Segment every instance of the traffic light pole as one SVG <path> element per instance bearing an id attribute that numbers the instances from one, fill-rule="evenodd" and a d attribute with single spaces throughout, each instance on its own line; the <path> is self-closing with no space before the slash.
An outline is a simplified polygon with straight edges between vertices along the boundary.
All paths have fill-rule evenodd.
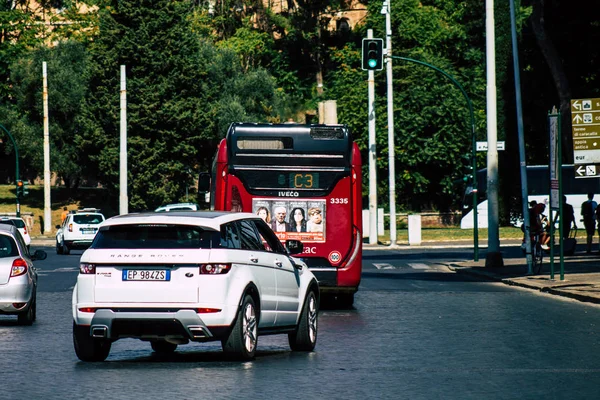
<path id="1" fill-rule="evenodd" d="M 4 126 L 0 124 L 0 128 L 7 134 L 11 141 L 14 147 L 15 151 L 15 156 L 16 168 L 15 172 L 16 180 L 15 178 L 16 198 L 16 216 L 20 218 L 20 203 L 18 183 L 20 178 L 19 177 L 19 160 L 18 147 L 12 135 Z"/>
<path id="2" fill-rule="evenodd" d="M 478 238 L 478 214 L 477 210 L 478 202 L 478 181 L 477 177 L 476 148 L 476 136 L 474 114 L 471 100 L 464 89 L 454 78 L 444 71 L 430 64 L 414 59 L 404 57 L 387 55 L 387 57 L 412 62 L 431 68 L 440 73 L 450 80 L 461 92 L 466 99 L 469 109 L 471 124 L 472 146 L 473 190 L 473 217 L 474 257 L 474 261 L 479 261 Z"/>

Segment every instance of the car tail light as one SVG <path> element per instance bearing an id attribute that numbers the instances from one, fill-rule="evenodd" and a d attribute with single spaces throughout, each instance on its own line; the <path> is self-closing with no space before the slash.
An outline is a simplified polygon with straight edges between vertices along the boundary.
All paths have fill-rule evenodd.
<path id="1" fill-rule="evenodd" d="M 86 307 L 85 307 L 77 309 L 81 312 L 90 313 L 94 313 L 96 310 L 96 308 Z"/>
<path id="2" fill-rule="evenodd" d="M 25 226 L 23 227 L 24 231 L 24 234 L 27 234 L 27 227 Z"/>
<path id="3" fill-rule="evenodd" d="M 197 311 L 199 313 L 214 313 L 221 312 L 221 309 L 209 308 L 198 308 Z"/>
<path id="4" fill-rule="evenodd" d="M 12 303 L 12 306 L 16 309 L 21 309 L 25 307 L 27 303 Z"/>
<path id="5" fill-rule="evenodd" d="M 94 264 L 86 263 L 80 263 L 80 274 L 95 274 L 95 266 Z"/>
<path id="6" fill-rule="evenodd" d="M 26 261 L 20 258 L 13 260 L 11 274 L 10 276 L 13 277 L 19 276 L 25 274 L 27 271 L 27 265 Z"/>
<path id="7" fill-rule="evenodd" d="M 231 268 L 231 264 L 216 264 L 212 263 L 210 264 L 201 264 L 199 265 L 200 269 L 200 274 L 214 274 L 212 275 L 220 274 L 224 274 L 228 273 Z"/>
<path id="8" fill-rule="evenodd" d="M 69 232 L 73 232 L 73 224 L 69 224 L 68 229 Z"/>

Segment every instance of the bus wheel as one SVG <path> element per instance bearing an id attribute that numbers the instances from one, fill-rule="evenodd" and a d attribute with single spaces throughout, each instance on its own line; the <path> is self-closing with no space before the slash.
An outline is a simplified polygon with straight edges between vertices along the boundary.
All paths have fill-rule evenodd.
<path id="1" fill-rule="evenodd" d="M 354 301 L 354 293 L 349 293 L 351 294 L 344 293 L 346 294 L 338 294 L 337 297 L 337 303 L 340 308 L 352 308 Z"/>

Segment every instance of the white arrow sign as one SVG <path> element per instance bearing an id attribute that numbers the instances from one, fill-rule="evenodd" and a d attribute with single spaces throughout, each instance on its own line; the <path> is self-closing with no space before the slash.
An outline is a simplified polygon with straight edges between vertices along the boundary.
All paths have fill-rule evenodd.
<path id="1" fill-rule="evenodd" d="M 577 100 L 573 102 L 573 108 L 575 108 L 577 110 L 581 110 L 581 103 L 580 105 L 579 100 Z"/>
<path id="2" fill-rule="evenodd" d="M 582 119 L 582 117 L 578 114 L 573 118 L 573 122 L 577 123 L 581 123 Z"/>
<path id="3" fill-rule="evenodd" d="M 580 165 L 577 169 L 576 171 L 579 176 L 585 176 L 585 167 L 582 165 Z"/>

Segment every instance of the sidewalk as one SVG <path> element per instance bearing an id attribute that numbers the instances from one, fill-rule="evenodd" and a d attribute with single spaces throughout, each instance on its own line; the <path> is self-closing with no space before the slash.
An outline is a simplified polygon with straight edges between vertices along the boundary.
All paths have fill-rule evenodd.
<path id="1" fill-rule="evenodd" d="M 593 303 L 600 304 L 600 252 L 597 251 L 598 245 L 594 245 L 595 251 L 588 255 L 585 251 L 585 245 L 578 244 L 574 256 L 564 256 L 563 271 L 563 280 L 561 280 L 561 270 L 559 254 L 554 255 L 554 279 L 551 278 L 550 254 L 545 254 L 543 261 L 542 270 L 539 275 L 528 275 L 527 261 L 520 248 L 521 241 L 501 239 L 501 250 L 504 267 L 485 267 L 487 248 L 487 240 L 479 240 L 479 261 L 454 262 L 445 265 L 454 272 L 482 279 L 500 282 L 543 292 Z M 408 251 L 433 249 L 454 248 L 473 249 L 473 241 L 424 242 L 419 246 L 411 246 L 407 244 L 400 244 L 393 246 L 383 244 L 375 245 L 363 243 L 363 250 L 377 250 Z M 555 254 L 560 251 L 555 247 Z"/>
<path id="2" fill-rule="evenodd" d="M 547 293 L 575 299 L 586 302 L 600 304 L 600 256 L 597 252 L 586 254 L 583 247 L 578 247 L 574 256 L 564 257 L 563 272 L 563 280 L 561 280 L 561 269 L 559 255 L 554 256 L 554 279 L 551 278 L 550 256 L 544 257 L 540 275 L 528 275 L 528 269 L 527 262 L 524 256 L 516 258 L 503 258 L 504 267 L 485 267 L 486 251 L 482 253 L 479 262 L 471 261 L 452 263 L 447 266 L 457 273 L 500 282 L 510 285 L 514 285 Z"/>

